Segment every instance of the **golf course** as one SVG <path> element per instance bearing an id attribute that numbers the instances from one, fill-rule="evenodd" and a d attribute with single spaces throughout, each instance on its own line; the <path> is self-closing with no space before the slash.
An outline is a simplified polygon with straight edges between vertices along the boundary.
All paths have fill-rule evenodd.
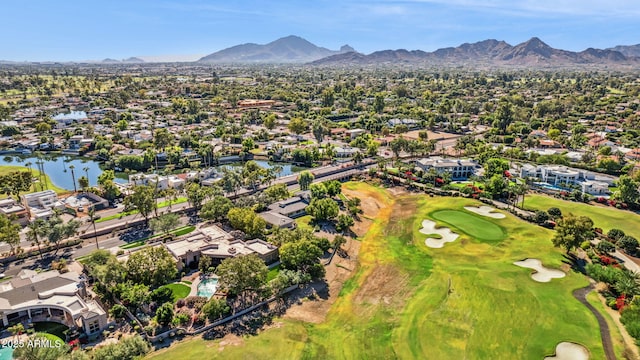
<path id="1" fill-rule="evenodd" d="M 572 213 L 577 216 L 586 216 L 592 219 L 595 227 L 602 228 L 605 233 L 613 228 L 617 228 L 624 231 L 628 235 L 640 238 L 640 215 L 627 210 L 619 210 L 612 206 L 596 205 L 591 205 L 583 203 L 568 201 L 555 198 L 548 196 L 535 194 L 526 196 L 525 209 L 530 210 L 541 210 L 546 211 L 552 207 L 557 207 L 564 214 Z"/>
<path id="2" fill-rule="evenodd" d="M 492 218 L 465 210 L 465 206 L 480 206 L 480 202 L 471 199 L 444 197 L 429 197 L 423 194 L 394 194 L 383 188 L 362 183 L 349 182 L 342 187 L 359 194 L 362 200 L 375 202 L 374 211 L 365 211 L 363 217 L 372 220 L 371 226 L 361 240 L 356 268 L 328 312 L 325 320 L 317 323 L 305 322 L 286 316 L 274 320 L 274 324 L 257 335 L 210 341 L 199 338 L 187 339 L 150 355 L 150 359 L 204 358 L 245 359 L 263 358 L 296 359 L 540 359 L 553 355 L 558 344 L 564 342 L 580 344 L 587 349 L 592 359 L 605 359 L 597 320 L 589 310 L 572 296 L 572 291 L 589 285 L 586 277 L 569 269 L 561 250 L 551 246 L 552 231 L 525 222 L 509 214 L 502 218 Z M 438 228 L 448 228 L 460 237 L 440 248 L 430 248 L 424 244 L 429 235 L 420 231 L 424 220 L 434 221 Z M 526 259 L 538 259 L 546 268 L 564 272 L 566 276 L 541 283 L 532 279 L 533 270 L 513 264 Z M 620 359 L 624 348 L 619 332 L 611 331 L 616 354 Z M 601 310 L 597 298 L 590 296 L 590 301 Z"/>

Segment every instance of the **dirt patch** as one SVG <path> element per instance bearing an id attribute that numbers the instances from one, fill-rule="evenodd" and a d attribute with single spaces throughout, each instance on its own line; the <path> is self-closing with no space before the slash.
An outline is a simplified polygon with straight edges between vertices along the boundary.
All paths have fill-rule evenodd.
<path id="1" fill-rule="evenodd" d="M 360 216 L 359 219 L 354 222 L 354 225 L 350 228 L 357 237 L 361 237 L 365 235 L 373 223 L 371 219 Z"/>
<path id="2" fill-rule="evenodd" d="M 326 271 L 325 278 L 326 282 L 312 284 L 307 288 L 298 290 L 298 294 L 294 294 L 290 297 L 297 297 L 301 300 L 290 307 L 287 311 L 285 317 L 306 322 L 315 323 L 320 323 L 324 321 L 329 310 L 336 300 L 345 281 L 351 276 L 357 265 L 357 258 L 360 247 L 360 242 L 349 238 L 346 243 L 342 247 L 346 256 L 342 257 L 337 254 L 333 257 L 332 263 L 325 267 Z"/>
<path id="3" fill-rule="evenodd" d="M 325 267 L 326 271 L 325 282 L 314 283 L 307 287 L 297 291 L 289 297 L 298 300 L 287 309 L 285 317 L 312 323 L 320 323 L 325 321 L 328 311 L 336 300 L 345 281 L 351 277 L 358 266 L 358 260 L 361 242 L 347 237 L 347 243 L 341 247 L 343 251 L 337 253 L 333 258 L 330 264 Z M 392 201 L 382 193 L 363 184 L 363 188 L 355 189 L 343 189 L 343 194 L 349 198 L 360 198 L 362 211 L 351 230 L 359 237 L 366 235 L 375 221 L 379 219 L 384 220 L 390 215 Z M 364 285 L 359 291 L 360 301 L 365 302 L 387 303 L 392 301 L 394 295 L 398 297 L 398 289 L 402 287 L 405 282 L 397 269 L 390 266 L 383 266 L 381 270 L 376 270 L 369 275 Z"/>
<path id="4" fill-rule="evenodd" d="M 383 264 L 374 267 L 356 293 L 354 300 L 354 304 L 376 304 L 393 305 L 398 301 L 403 301 L 401 294 L 404 290 L 408 281 L 408 275 L 401 272 L 393 265 Z"/>
<path id="5" fill-rule="evenodd" d="M 378 194 L 374 194 L 368 191 L 360 190 L 343 189 L 343 194 L 350 198 L 358 198 L 362 201 L 360 206 L 362 213 L 358 215 L 354 224 L 351 229 L 358 237 L 362 237 L 367 233 L 373 222 L 379 215 L 381 209 L 387 205 L 375 196 Z"/>
<path id="6" fill-rule="evenodd" d="M 391 194 L 395 196 L 399 196 L 408 194 L 407 190 L 405 187 L 399 186 L 395 186 L 393 187 L 387 188 L 387 191 Z"/>
<path id="7" fill-rule="evenodd" d="M 244 345 L 244 341 L 242 337 L 230 333 L 226 335 L 225 335 L 218 344 L 219 348 L 218 349 L 220 352 L 223 351 L 226 346 L 240 346 Z"/>

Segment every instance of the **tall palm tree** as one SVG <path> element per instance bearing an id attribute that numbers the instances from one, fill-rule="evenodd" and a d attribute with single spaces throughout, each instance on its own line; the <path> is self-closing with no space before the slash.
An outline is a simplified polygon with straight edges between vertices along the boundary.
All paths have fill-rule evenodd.
<path id="1" fill-rule="evenodd" d="M 42 219 L 37 219 L 32 221 L 27 224 L 27 231 L 26 235 L 28 240 L 37 245 L 39 254 L 41 259 L 43 259 L 43 255 L 41 249 L 41 245 L 40 236 L 46 236 L 46 227 Z"/>
<path id="2" fill-rule="evenodd" d="M 526 183 L 520 183 L 522 184 L 518 184 L 518 195 L 522 195 L 521 208 L 524 209 L 524 204 L 527 191 L 528 193 L 529 187 Z"/>
<path id="3" fill-rule="evenodd" d="M 359 151 L 354 154 L 353 159 L 354 163 L 359 165 L 363 162 L 364 156 L 360 151 Z"/>
<path id="4" fill-rule="evenodd" d="M 83 170 L 85 172 L 87 180 L 89 180 L 89 172 L 90 168 L 88 167 L 84 167 Z"/>
<path id="5" fill-rule="evenodd" d="M 93 228 L 94 232 L 94 236 L 96 245 L 96 249 L 99 249 L 97 233 L 95 222 L 97 218 L 95 214 L 95 206 L 91 205 L 88 210 L 89 221 L 92 223 Z"/>
<path id="6" fill-rule="evenodd" d="M 172 208 L 172 203 L 177 199 L 178 193 L 176 189 L 172 188 L 168 188 L 162 191 L 163 195 L 168 201 L 168 207 L 170 211 Z"/>
<path id="7" fill-rule="evenodd" d="M 31 177 L 31 178 L 33 184 L 33 178 L 31 165 L 33 164 L 29 161 L 24 164 L 28 169 Z M 34 191 L 36 190 L 35 187 L 35 182 L 34 185 Z"/>
<path id="8" fill-rule="evenodd" d="M 38 166 L 39 175 L 39 179 L 41 190 L 44 190 L 46 185 L 44 181 L 45 172 L 44 169 L 44 162 L 42 153 L 36 150 L 35 154 L 37 159 L 36 161 L 36 165 Z"/>
<path id="9" fill-rule="evenodd" d="M 76 184 L 75 175 L 74 171 L 75 167 L 74 165 L 70 165 L 69 168 L 71 171 L 72 178 L 74 190 L 74 194 L 75 193 L 77 192 L 77 188 Z"/>

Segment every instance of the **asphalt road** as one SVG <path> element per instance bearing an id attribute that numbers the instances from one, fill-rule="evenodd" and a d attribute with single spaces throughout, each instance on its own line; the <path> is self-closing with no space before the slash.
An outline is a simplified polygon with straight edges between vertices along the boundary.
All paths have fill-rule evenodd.
<path id="1" fill-rule="evenodd" d="M 7 265 L 4 270 L 5 276 L 15 276 L 23 268 L 47 268 L 53 260 L 59 257 L 65 258 L 69 261 L 74 258 L 85 256 L 96 249 L 96 242 L 94 237 L 89 237 L 79 246 L 62 249 L 56 254 L 50 253 L 45 255 L 44 259 L 34 258 L 17 261 Z M 134 236 L 121 236 L 127 232 L 131 233 L 135 230 L 130 228 L 111 232 L 97 237 L 100 249 L 111 248 L 151 235 L 148 233 L 139 232 Z M 312 170 L 316 177 L 313 182 L 325 181 L 338 178 L 345 173 L 355 174 L 377 165 L 373 162 L 365 164 L 361 170 L 347 167 L 343 164 L 333 165 Z M 134 214 L 123 217 L 96 223 L 96 230 L 118 227 L 125 223 L 130 223 L 142 220 L 142 215 Z M 291 184 L 292 178 L 294 181 L 297 175 L 277 179 L 274 183 L 289 183 L 288 187 L 291 192 L 300 189 L 297 183 Z M 85 221 L 86 217 L 81 216 L 77 219 L 82 221 L 79 232 L 93 233 L 93 225 Z M 103 218 L 124 211 L 120 205 L 117 209 L 110 208 L 96 213 Z M 174 204 L 171 208 L 171 212 L 181 212 L 187 211 L 191 208 L 187 202 L 180 204 Z M 24 248 L 31 248 L 31 242 L 26 240 L 26 228 L 22 230 L 20 246 Z M 244 188 L 238 191 L 238 196 L 254 192 L 248 189 Z M 9 246 L 5 244 L 0 244 L 0 252 L 9 251 Z M 158 208 L 158 214 L 170 211 L 169 207 Z M 187 224 L 189 220 L 184 214 L 181 218 L 181 224 Z M 327 175 L 336 170 L 340 170 L 339 173 Z M 68 217 L 67 221 L 72 216 L 64 215 Z M 258 189 L 267 188 L 262 186 Z M 231 197 L 232 194 L 225 194 Z"/>

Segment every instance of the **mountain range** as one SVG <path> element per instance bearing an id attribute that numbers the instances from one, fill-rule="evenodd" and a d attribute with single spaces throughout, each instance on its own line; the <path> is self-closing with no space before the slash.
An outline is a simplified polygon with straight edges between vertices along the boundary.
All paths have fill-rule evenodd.
<path id="1" fill-rule="evenodd" d="M 449 66 L 511 66 L 544 67 L 598 66 L 617 67 L 637 67 L 640 63 L 640 45 L 621 45 L 605 49 L 589 48 L 580 52 L 576 52 L 553 48 L 536 37 L 514 46 L 502 41 L 492 39 L 471 43 L 465 43 L 455 47 L 440 48 L 432 52 L 405 49 L 376 51 L 366 55 L 356 51 L 349 45 L 344 45 L 337 51 L 318 46 L 300 37 L 292 35 L 264 44 L 247 43 L 227 48 L 202 57 L 196 61 L 200 63 L 223 64 L 307 64 L 325 66 L 347 66 L 352 65 L 361 66 L 390 64 Z M 101 61 L 85 61 L 85 63 L 121 64 L 144 63 L 143 59 L 132 57 L 124 60 L 105 59 Z M 0 61 L 0 64 L 23 64 L 27 62 Z"/>
<path id="2" fill-rule="evenodd" d="M 611 48 L 606 49 L 609 50 L 617 51 L 628 57 L 640 57 L 640 44 L 636 45 L 623 46 L 621 45 Z"/>
<path id="3" fill-rule="evenodd" d="M 137 57 L 129 57 L 131 58 L 124 59 L 120 61 L 115 59 L 107 58 L 101 61 L 103 63 L 144 63 L 145 61 Z"/>
<path id="4" fill-rule="evenodd" d="M 327 49 L 323 47 L 319 47 L 300 37 L 291 35 L 263 45 L 252 43 L 243 44 L 224 49 L 201 58 L 198 62 L 215 63 L 303 63 L 310 62 L 331 56 L 355 51 L 351 46 L 345 45 L 336 51 Z"/>
<path id="5" fill-rule="evenodd" d="M 580 52 L 575 52 L 553 48 L 535 37 L 523 43 L 513 46 L 505 42 L 492 39 L 473 43 L 466 43 L 456 47 L 443 48 L 432 52 L 426 52 L 418 50 L 410 51 L 402 49 L 377 51 L 367 55 L 355 52 L 333 55 L 310 63 L 314 65 L 334 66 L 341 65 L 366 65 L 400 63 L 408 64 L 457 65 L 505 65 L 538 67 L 555 66 L 600 65 L 637 65 L 640 61 L 633 51 L 637 50 L 640 46 L 616 47 L 623 48 L 630 56 L 626 56 L 620 51 L 612 49 L 599 49 L 589 48 Z"/>

